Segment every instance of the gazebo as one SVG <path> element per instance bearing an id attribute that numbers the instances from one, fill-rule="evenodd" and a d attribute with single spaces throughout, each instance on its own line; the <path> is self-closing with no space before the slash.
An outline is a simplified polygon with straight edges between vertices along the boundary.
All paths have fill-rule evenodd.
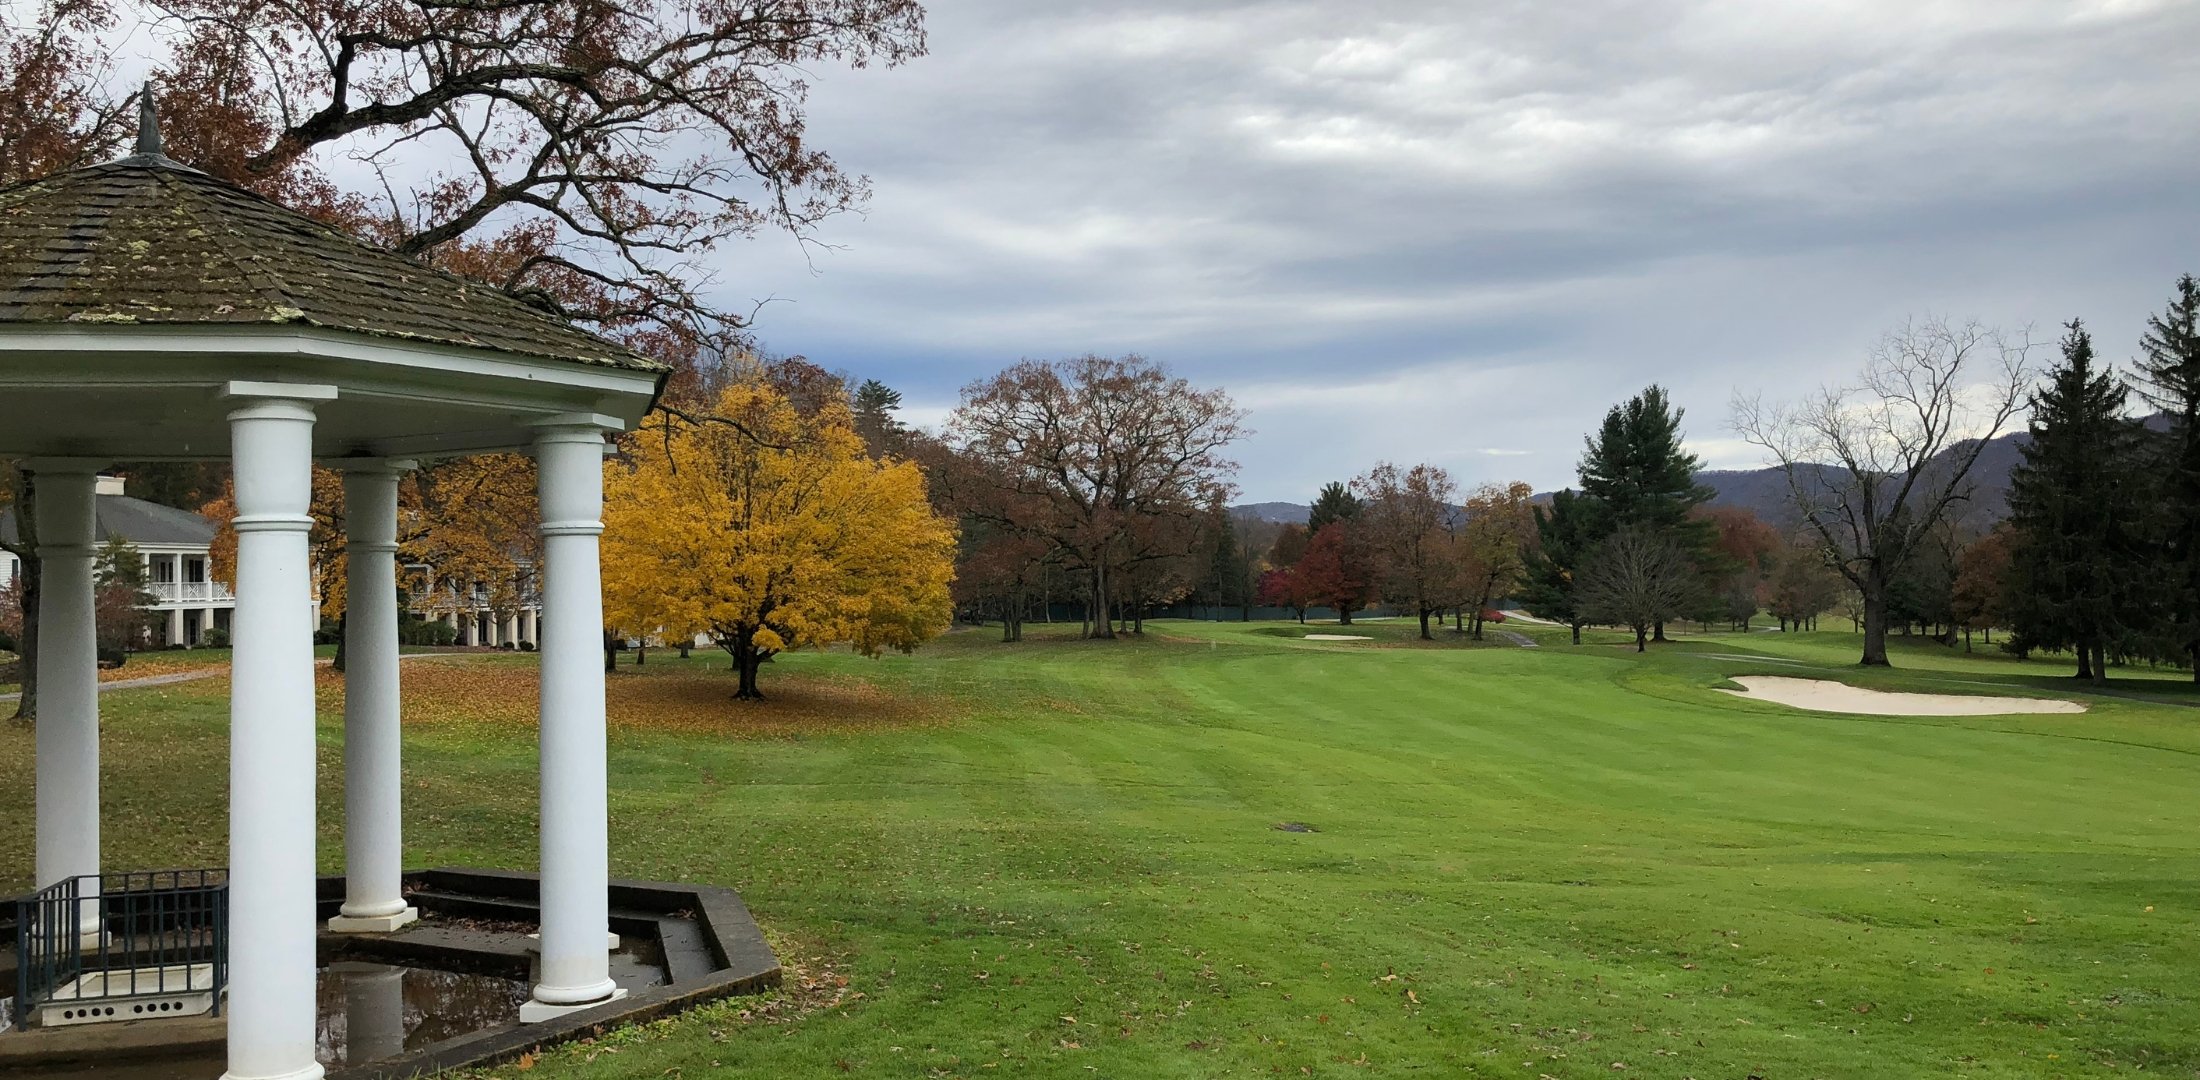
<path id="1" fill-rule="evenodd" d="M 148 106 L 133 155 L 0 190 L 0 456 L 24 458 L 35 475 L 36 541 L 44 572 L 39 614 L 35 872 L 38 886 L 100 872 L 99 713 L 93 618 L 94 476 L 112 461 L 230 459 L 238 539 L 230 717 L 229 910 L 227 1077 L 242 1080 L 315 1078 L 316 905 L 315 706 L 308 548 L 310 477 L 316 460 L 345 474 L 349 606 L 344 724 L 346 898 L 330 930 L 387 933 L 415 918 L 402 893 L 396 523 L 399 476 L 417 460 L 500 451 L 530 452 L 537 462 L 545 562 L 540 649 L 540 965 L 522 1021 L 545 1020 L 617 997 L 607 959 L 607 780 L 598 542 L 606 436 L 638 422 L 663 386 L 664 368 L 498 291 L 422 267 L 165 157 Z"/>

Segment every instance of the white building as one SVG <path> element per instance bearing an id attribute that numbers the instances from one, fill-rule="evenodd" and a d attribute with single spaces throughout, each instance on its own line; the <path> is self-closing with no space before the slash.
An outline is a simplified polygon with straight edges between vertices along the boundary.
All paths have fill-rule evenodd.
<path id="1" fill-rule="evenodd" d="M 148 591 L 157 599 L 151 610 L 156 614 L 150 646 L 200 645 L 209 630 L 218 630 L 225 639 L 236 600 L 231 589 L 211 578 L 209 552 L 217 526 L 196 513 L 127 496 L 123 478 L 102 475 L 96 480 L 95 541 L 102 545 L 119 536 L 139 552 L 145 564 Z M 19 560 L 11 553 L 0 549 L 0 582 L 13 587 L 20 576 Z M 0 539 L 12 545 L 19 541 L 13 507 L 0 512 Z"/>

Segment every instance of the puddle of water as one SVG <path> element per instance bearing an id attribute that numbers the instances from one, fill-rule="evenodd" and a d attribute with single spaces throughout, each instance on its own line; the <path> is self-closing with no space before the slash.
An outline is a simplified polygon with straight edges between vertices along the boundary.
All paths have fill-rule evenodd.
<path id="1" fill-rule="evenodd" d="M 339 962 L 319 970 L 317 998 L 316 1058 L 330 1067 L 380 1060 L 420 1049 L 434 1043 L 487 1028 L 517 1023 L 519 1006 L 528 998 L 529 984 L 519 980 L 475 974 L 370 963 Z M 224 1073 L 224 1056 L 217 1054 L 37 1069 L 35 1075 L 105 1080 L 216 1080 Z M 12 1017 L 12 999 L 0 999 L 0 1017 Z M 33 1074 L 0 1069 L 0 1080 L 9 1080 Z"/>
<path id="2" fill-rule="evenodd" d="M 471 1032 L 517 1022 L 519 1006 L 529 997 L 529 984 L 519 980 L 477 974 L 359 962 L 339 962 L 321 970 L 319 982 L 316 1058 L 326 1065 L 356 1064 L 392 1057 Z"/>

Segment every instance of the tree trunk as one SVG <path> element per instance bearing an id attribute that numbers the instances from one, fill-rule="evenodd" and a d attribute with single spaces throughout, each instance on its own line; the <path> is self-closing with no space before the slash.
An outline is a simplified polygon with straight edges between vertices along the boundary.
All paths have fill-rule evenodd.
<path id="1" fill-rule="evenodd" d="M 1339 606 L 1339 621 L 1340 625 L 1348 626 L 1352 625 L 1351 620 L 1352 608 L 1345 606 Z"/>
<path id="2" fill-rule="evenodd" d="M 1862 625 L 1864 640 L 1860 665 L 1885 667 L 1890 666 L 1886 645 L 1888 622 L 1888 603 L 1886 595 L 1886 581 L 1869 572 L 1860 588 L 1864 607 Z"/>
<path id="3" fill-rule="evenodd" d="M 1419 610 L 1420 639 L 1425 640 L 1433 640 L 1430 630 L 1429 617 L 1430 613 L 1428 609 L 1424 607 Z"/>
<path id="4" fill-rule="evenodd" d="M 332 661 L 332 670 L 340 674 L 346 670 L 346 658 L 348 636 L 346 629 L 348 625 L 349 606 L 338 618 L 337 623 L 336 649 Z"/>
<path id="5" fill-rule="evenodd" d="M 1578 646 L 1582 643 L 1581 634 L 1582 624 L 1574 621 L 1571 625 L 1571 636 L 1573 645 Z"/>
<path id="6" fill-rule="evenodd" d="M 646 663 L 646 639 L 638 639 L 636 651 L 637 655 L 636 666 L 640 666 Z"/>
<path id="7" fill-rule="evenodd" d="M 1646 652 L 1646 628 L 1638 624 L 1635 628 L 1637 647 L 1638 653 Z"/>
<path id="8" fill-rule="evenodd" d="M 1665 633 L 1665 622 L 1662 620 L 1656 620 L 1653 624 L 1654 631 L 1651 639 L 1660 642 L 1667 642 L 1668 639 Z"/>
<path id="9" fill-rule="evenodd" d="M 2105 685 L 2109 680 L 2108 658 L 2106 654 L 2105 643 L 2096 643 L 2094 647 L 2094 672 L 2093 679 L 2096 683 Z"/>
<path id="10" fill-rule="evenodd" d="M 2091 681 L 2094 677 L 2092 665 L 2093 651 L 2089 644 L 2081 642 L 2076 647 L 2077 663 L 2076 678 L 2083 680 Z"/>
<path id="11" fill-rule="evenodd" d="M 757 686 L 759 668 L 764 659 L 755 645 L 755 629 L 745 628 L 736 632 L 727 642 L 728 650 L 732 655 L 738 678 L 735 700 L 764 700 Z"/>
<path id="12" fill-rule="evenodd" d="M 607 631 L 603 634 L 604 659 L 606 673 L 615 672 L 617 649 L 617 638 Z"/>
<path id="13" fill-rule="evenodd" d="M 678 654 L 680 659 L 690 659 L 692 642 L 691 640 L 684 640 L 678 647 Z"/>
<path id="14" fill-rule="evenodd" d="M 1093 615 L 1090 636 L 1097 639 L 1112 639 L 1116 636 L 1110 616 L 1110 598 L 1105 564 L 1103 559 L 1091 572 L 1092 608 Z"/>

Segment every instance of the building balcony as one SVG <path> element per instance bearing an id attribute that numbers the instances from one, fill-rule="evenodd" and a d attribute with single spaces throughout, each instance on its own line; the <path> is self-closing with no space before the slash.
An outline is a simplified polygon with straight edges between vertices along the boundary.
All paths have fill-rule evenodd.
<path id="1" fill-rule="evenodd" d="M 222 583 L 209 581 L 191 582 L 156 581 L 146 585 L 147 590 L 162 604 L 209 603 L 234 603 L 235 597 L 231 589 Z"/>

